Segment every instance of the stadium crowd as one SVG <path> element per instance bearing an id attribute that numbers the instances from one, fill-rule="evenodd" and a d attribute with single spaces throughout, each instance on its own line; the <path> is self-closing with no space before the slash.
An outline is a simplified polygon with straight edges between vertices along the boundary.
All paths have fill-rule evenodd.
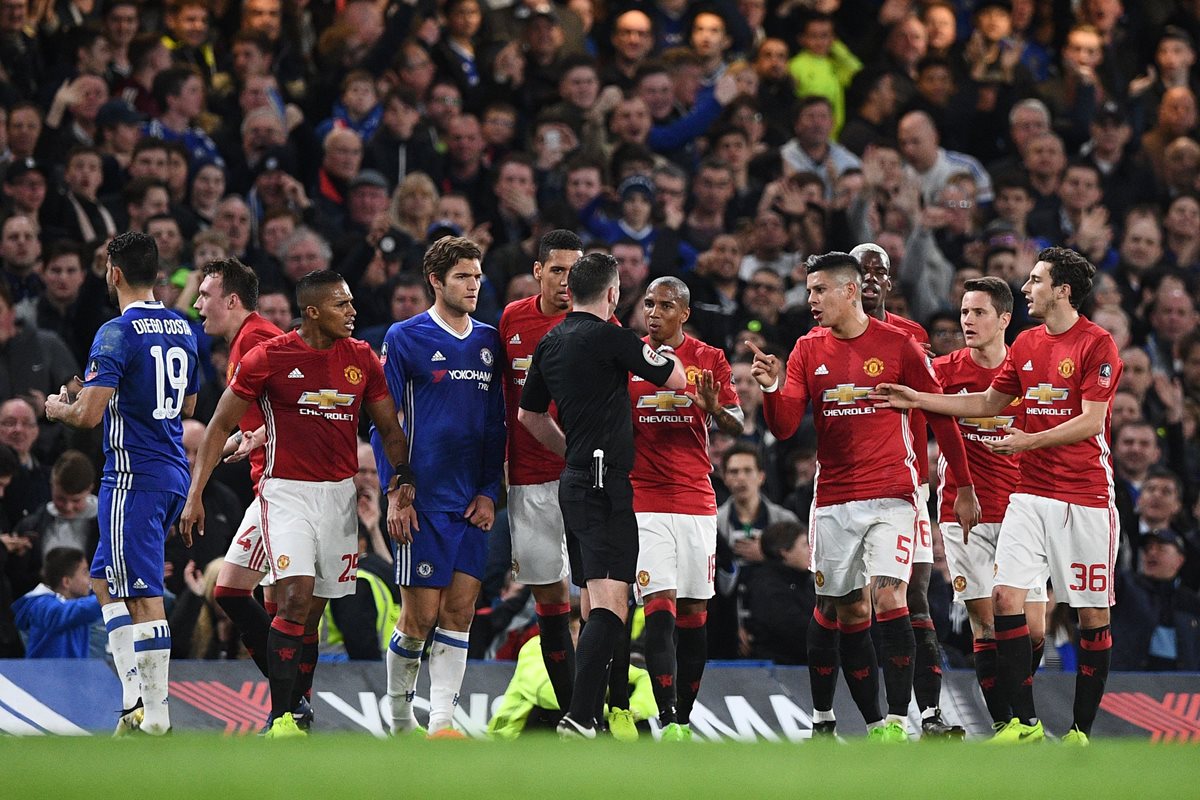
<path id="1" fill-rule="evenodd" d="M 1112 447 L 1122 547 L 1113 617 L 1114 669 L 1200 669 L 1200 1 L 1135 3 L 1120 0 L 0 0 L 0 656 L 87 654 L 86 636 L 70 635 L 47 649 L 43 633 L 30 636 L 39 596 L 54 595 L 76 605 L 69 623 L 81 627 L 100 618 L 78 577 L 98 538 L 95 491 L 102 461 L 100 432 L 71 430 L 46 420 L 42 406 L 71 376 L 81 375 L 98 326 L 117 314 L 104 288 L 105 246 L 117 232 L 142 231 L 155 237 L 162 265 L 154 292 L 195 330 L 204 372 L 195 421 L 185 423 L 185 447 L 192 458 L 225 387 L 229 344 L 206 334 L 195 306 L 205 263 L 235 255 L 262 283 L 258 311 L 284 331 L 297 315 L 295 284 L 311 270 L 335 270 L 345 278 L 356 299 L 356 336 L 379 350 L 389 326 L 427 310 L 433 298 L 420 272 L 427 246 L 446 235 L 469 237 L 483 250 L 483 284 L 475 317 L 496 325 L 505 306 L 540 290 L 529 272 L 550 229 L 569 229 L 619 262 L 621 324 L 646 333 L 641 297 L 657 276 L 679 276 L 692 296 L 689 332 L 728 354 L 745 423 L 740 437 L 710 430 L 712 480 L 719 504 L 717 597 L 709 605 L 709 657 L 806 663 L 805 628 L 816 598 L 809 570 L 806 521 L 814 494 L 815 435 L 810 421 L 785 442 L 765 424 L 748 343 L 784 358 L 813 325 L 804 288 L 807 256 L 875 241 L 891 257 L 887 310 L 925 326 L 934 356 L 965 346 L 958 316 L 965 280 L 986 275 L 1005 279 L 1019 296 L 1008 338 L 1031 324 L 1018 293 L 1043 246 L 1066 245 L 1100 268 L 1087 317 L 1111 333 L 1124 365 L 1113 409 Z M 206 536 L 190 548 L 168 539 L 166 586 L 175 598 L 175 654 L 182 657 L 238 657 L 239 643 L 212 597 L 221 560 L 252 497 L 246 463 L 221 465 L 205 491 Z M 329 613 L 338 618 L 339 642 L 325 645 L 352 658 L 382 658 L 390 629 L 380 616 L 396 598 L 375 462 L 361 447 L 358 498 L 362 570 L 379 576 Z M 472 657 L 514 657 L 534 631 L 530 592 L 509 576 L 507 518 L 500 504 L 489 552 L 489 566 L 472 631 Z M 930 603 L 949 663 L 969 663 L 972 634 L 936 536 Z M 1073 665 L 1071 617 L 1054 609 L 1046 663 Z"/>

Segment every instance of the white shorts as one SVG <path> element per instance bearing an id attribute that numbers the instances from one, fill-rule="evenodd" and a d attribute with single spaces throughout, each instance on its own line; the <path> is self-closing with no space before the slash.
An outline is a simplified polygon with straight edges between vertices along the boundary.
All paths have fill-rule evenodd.
<path id="1" fill-rule="evenodd" d="M 916 508 L 918 524 L 917 535 L 914 550 L 913 563 L 930 564 L 934 563 L 933 555 L 931 521 L 929 507 L 930 486 L 927 482 L 918 486 L 917 495 L 918 499 Z"/>
<path id="2" fill-rule="evenodd" d="M 557 583 L 568 576 L 569 564 L 565 528 L 558 498 L 559 480 L 546 483 L 510 486 L 508 492 L 508 505 L 512 553 L 512 577 L 523 584 L 537 586 Z"/>
<path id="3" fill-rule="evenodd" d="M 973 527 L 965 546 L 962 540 L 962 527 L 956 523 L 944 523 L 941 529 L 956 602 L 990 598 L 994 584 L 996 547 L 1001 532 L 1001 523 L 980 523 Z M 1031 602 L 1047 602 L 1045 582 L 1041 586 L 1030 588 L 1027 598 Z"/>
<path id="4" fill-rule="evenodd" d="M 1118 544 L 1116 507 L 1097 508 L 1078 505 L 1044 497 L 1021 493 L 1012 495 L 1003 522 L 996 552 L 995 584 L 1031 590 L 1051 580 L 1059 602 L 1065 601 L 1073 608 L 1109 608 L 1114 602 L 1113 574 Z"/>
<path id="5" fill-rule="evenodd" d="M 708 600 L 713 596 L 716 559 L 716 541 L 717 531 L 715 515 L 689 515 L 654 512 L 636 513 L 639 535 L 639 548 L 636 589 L 638 602 L 642 602 L 645 595 L 666 590 L 675 590 L 677 598 Z"/>
<path id="6" fill-rule="evenodd" d="M 881 576 L 897 578 L 907 582 L 911 576 L 917 522 L 914 506 L 906 500 L 889 498 L 849 502 L 815 509 L 810 533 L 817 595 L 839 597 L 866 586 L 869 577 Z"/>
<path id="7" fill-rule="evenodd" d="M 314 596 L 329 599 L 355 593 L 359 549 L 356 504 L 357 494 L 352 477 L 338 482 L 315 482 L 268 478 L 263 481 L 260 489 L 261 527 L 268 561 L 275 581 L 292 576 L 315 576 Z"/>
<path id="8" fill-rule="evenodd" d="M 261 509 L 258 497 L 256 495 L 245 512 L 242 520 L 224 558 L 225 563 L 264 573 L 263 585 L 272 585 L 273 580 L 261 533 Z"/>

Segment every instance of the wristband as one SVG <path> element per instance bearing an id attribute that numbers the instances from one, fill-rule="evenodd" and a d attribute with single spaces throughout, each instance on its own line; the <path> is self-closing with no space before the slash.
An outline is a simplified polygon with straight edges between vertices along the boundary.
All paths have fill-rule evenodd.
<path id="1" fill-rule="evenodd" d="M 415 487 L 415 476 L 410 464 L 407 463 L 393 464 L 395 487 L 407 484 Z"/>

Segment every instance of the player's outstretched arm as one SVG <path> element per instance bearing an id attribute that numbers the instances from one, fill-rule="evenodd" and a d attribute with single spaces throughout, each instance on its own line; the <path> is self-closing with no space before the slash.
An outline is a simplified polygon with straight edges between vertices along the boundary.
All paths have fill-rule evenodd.
<path id="1" fill-rule="evenodd" d="M 179 531 L 185 545 L 191 547 L 193 531 L 204 534 L 204 512 L 202 495 L 213 470 L 221 456 L 226 439 L 249 408 L 250 402 L 226 388 L 206 429 L 192 469 L 191 481 L 183 512 L 179 522 Z"/>
<path id="2" fill-rule="evenodd" d="M 1082 414 L 1053 428 L 1033 434 L 1013 429 L 1010 434 L 999 441 L 985 443 L 992 451 L 1000 455 L 1011 455 L 1029 450 L 1073 444 L 1100 435 L 1104 432 L 1108 408 L 1108 402 L 1084 400 L 1082 404 Z"/>
<path id="3" fill-rule="evenodd" d="M 102 421 L 105 410 L 115 391 L 115 387 L 92 386 L 79 389 L 76 398 L 71 400 L 71 387 L 63 385 L 58 394 L 47 398 L 45 404 L 45 413 L 48 420 L 61 422 L 73 428 L 88 429 L 93 428 Z M 77 376 L 72 383 L 77 387 L 81 382 Z"/>
<path id="4" fill-rule="evenodd" d="M 566 452 L 566 443 L 565 434 L 548 412 L 535 412 L 521 407 L 518 411 L 518 419 L 543 446 L 560 457 L 564 457 Z"/>
<path id="5" fill-rule="evenodd" d="M 927 412 L 946 416 L 969 417 L 996 416 L 1013 400 L 1014 395 L 1006 395 L 991 387 L 981 393 L 947 395 L 931 392 L 921 392 L 904 385 L 885 383 L 877 385 L 869 396 L 877 405 L 898 409 L 919 409 Z"/>

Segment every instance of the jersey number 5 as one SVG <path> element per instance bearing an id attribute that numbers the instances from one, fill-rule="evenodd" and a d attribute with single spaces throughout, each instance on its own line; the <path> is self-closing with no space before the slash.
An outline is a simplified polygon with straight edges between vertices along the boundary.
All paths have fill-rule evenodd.
<path id="1" fill-rule="evenodd" d="M 150 351 L 155 363 L 156 405 L 153 415 L 155 420 L 172 419 L 180 416 L 188 383 L 188 354 L 182 347 L 172 347 L 164 351 L 160 345 L 154 345 Z"/>

